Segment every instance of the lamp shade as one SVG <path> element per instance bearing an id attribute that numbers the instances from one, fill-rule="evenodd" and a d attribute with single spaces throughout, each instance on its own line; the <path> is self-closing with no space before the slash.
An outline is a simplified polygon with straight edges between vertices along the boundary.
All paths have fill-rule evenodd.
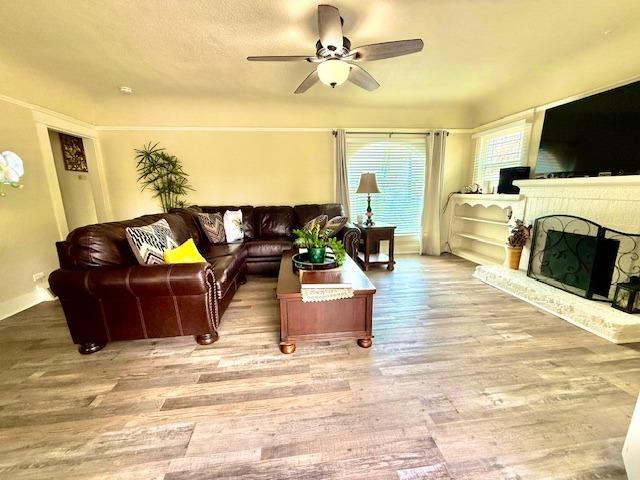
<path id="1" fill-rule="evenodd" d="M 359 185 L 355 193 L 380 193 L 380 191 L 377 184 L 376 177 L 375 173 L 362 173 L 360 179 Z"/>

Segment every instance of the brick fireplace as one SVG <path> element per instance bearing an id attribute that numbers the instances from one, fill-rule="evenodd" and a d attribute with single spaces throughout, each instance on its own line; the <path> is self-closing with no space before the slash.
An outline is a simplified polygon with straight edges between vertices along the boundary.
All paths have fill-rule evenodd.
<path id="1" fill-rule="evenodd" d="M 640 315 L 631 315 L 612 308 L 610 302 L 615 284 L 628 280 L 629 274 L 640 274 L 640 176 L 522 180 L 515 182 L 524 198 L 524 219 L 526 224 L 538 224 L 531 243 L 525 248 L 519 271 L 510 270 L 503 266 L 477 266 L 475 276 L 484 282 L 535 305 L 569 322 L 615 343 L 640 342 Z"/>

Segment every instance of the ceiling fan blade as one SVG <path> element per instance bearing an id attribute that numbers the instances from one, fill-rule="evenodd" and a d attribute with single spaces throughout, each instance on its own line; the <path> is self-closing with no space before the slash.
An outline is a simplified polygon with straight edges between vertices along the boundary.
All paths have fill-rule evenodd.
<path id="1" fill-rule="evenodd" d="M 380 86 L 378 82 L 367 72 L 363 69 L 357 65 L 351 64 L 351 70 L 349 74 L 348 80 L 360 87 L 366 90 L 371 91 L 375 90 Z"/>
<path id="2" fill-rule="evenodd" d="M 343 41 L 342 20 L 341 20 L 338 8 L 330 5 L 318 5 L 318 29 L 320 38 L 320 42 L 323 47 L 331 51 L 340 50 L 343 46 Z"/>
<path id="3" fill-rule="evenodd" d="M 371 61 L 401 56 L 421 51 L 424 47 L 424 43 L 422 39 L 405 40 L 388 42 L 360 46 L 350 51 L 350 56 L 353 55 L 352 61 Z"/>
<path id="4" fill-rule="evenodd" d="M 297 88 L 294 93 L 298 94 L 306 92 L 309 88 L 319 81 L 319 77 L 318 74 L 317 69 L 314 69 Z"/>
<path id="5" fill-rule="evenodd" d="M 246 60 L 253 61 L 280 62 L 297 61 L 307 61 L 311 62 L 314 57 L 302 56 L 251 56 L 246 58 L 248 59 Z"/>

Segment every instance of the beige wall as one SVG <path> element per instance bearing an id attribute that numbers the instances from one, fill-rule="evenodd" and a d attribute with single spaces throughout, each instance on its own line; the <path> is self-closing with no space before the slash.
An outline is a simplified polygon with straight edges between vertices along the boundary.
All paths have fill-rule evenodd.
<path id="1" fill-rule="evenodd" d="M 134 150 L 149 142 L 157 142 L 181 160 L 195 190 L 187 198 L 188 203 L 208 205 L 233 204 L 256 204 L 267 205 L 326 202 L 333 199 L 333 147 L 331 131 L 314 132 L 204 131 L 114 131 L 101 133 L 100 138 L 114 217 L 119 219 L 132 217 L 144 213 L 159 211 L 160 207 L 150 191 L 141 192 L 135 169 Z"/>
<path id="2" fill-rule="evenodd" d="M 0 59 L 0 98 L 4 95 L 25 102 L 43 107 L 88 122 L 93 122 L 94 99 L 88 94 L 76 85 L 71 85 L 55 79 L 35 65 L 25 65 L 5 56 Z"/>
<path id="3" fill-rule="evenodd" d="M 531 72 L 524 78 L 519 78 L 509 85 L 505 85 L 486 95 L 474 108 L 474 125 L 479 126 L 512 114 L 577 95 L 584 94 L 594 90 L 612 86 L 640 76 L 640 35 L 632 31 L 627 36 L 614 34 L 608 38 L 604 38 L 596 47 L 575 53 L 570 57 L 553 63 L 540 65 L 531 65 Z"/>
<path id="4" fill-rule="evenodd" d="M 526 118 L 532 125 L 528 156 L 528 166 L 535 167 L 546 105 L 563 103 L 606 90 L 640 79 L 640 37 L 635 31 L 625 35 L 614 34 L 606 38 L 593 48 L 581 51 L 570 57 L 557 62 L 541 65 L 532 65 L 528 75 L 487 94 L 473 109 L 474 125 L 480 129 L 489 122 L 491 128 L 510 121 L 515 117 Z M 471 149 L 469 155 L 470 167 L 473 163 Z"/>
<path id="5" fill-rule="evenodd" d="M 113 211 L 115 218 L 128 218 L 144 213 L 159 211 L 160 207 L 149 191 L 141 192 L 136 179 L 134 150 L 149 142 L 156 142 L 181 159 L 195 191 L 189 194 L 188 203 L 208 205 L 225 204 L 290 204 L 328 202 L 334 199 L 334 166 L 333 139 L 331 133 L 323 131 L 315 132 L 285 131 L 279 132 L 235 131 L 110 131 L 101 133 L 100 137 Z M 470 180 L 470 133 L 452 133 L 447 140 L 443 188 L 443 200 L 451 191 L 457 191 Z"/>
<path id="6" fill-rule="evenodd" d="M 166 126 L 254 127 L 369 128 L 460 128 L 473 127 L 472 110 L 469 105 L 444 104 L 430 104 L 417 107 L 410 102 L 396 107 L 387 107 L 345 104 L 343 96 L 331 102 L 308 103 L 299 96 L 292 95 L 291 99 L 277 102 L 258 98 L 240 99 L 173 97 L 154 98 L 137 93 L 131 96 L 118 95 L 101 97 L 96 104 L 95 124 L 109 126 L 143 126 L 147 127 Z"/>
<path id="7" fill-rule="evenodd" d="M 10 150 L 15 152 L 24 160 L 25 174 L 22 180 L 25 188 L 18 190 L 8 188 L 6 197 L 0 198 L 0 318 L 12 313 L 31 304 L 38 295 L 32 276 L 40 271 L 47 275 L 58 265 L 54 242 L 59 238 L 48 191 L 36 130 L 30 110 L 4 101 L 0 101 L 0 150 Z"/>
<path id="8" fill-rule="evenodd" d="M 49 137 L 58 181 L 62 198 L 67 225 L 70 231 L 78 227 L 98 222 L 93 194 L 90 180 L 91 172 L 77 172 L 65 170 L 59 133 L 54 131 L 49 131 Z"/>
<path id="9" fill-rule="evenodd" d="M 445 160 L 442 199 L 444 202 L 450 193 L 460 191 L 462 187 L 469 184 L 472 178 L 472 169 L 473 165 L 471 151 L 471 133 L 451 133 L 447 139 L 445 154 Z"/>
<path id="10" fill-rule="evenodd" d="M 160 211 L 159 203 L 146 191 L 142 193 L 136 179 L 134 150 L 149 142 L 156 142 L 181 159 L 195 189 L 188 197 L 188 203 L 206 205 L 239 204 L 267 205 L 329 202 L 334 200 L 334 170 L 333 137 L 329 131 L 311 132 L 289 131 L 273 132 L 241 131 L 177 131 L 108 131 L 99 136 L 104 157 L 114 217 L 118 219 L 130 218 L 145 213 Z M 470 181 L 470 133 L 453 133 L 448 136 L 445 159 L 442 200 L 444 202 L 450 192 L 457 191 Z M 398 252 L 416 252 L 418 242 L 412 239 L 407 242 L 398 241 Z"/>

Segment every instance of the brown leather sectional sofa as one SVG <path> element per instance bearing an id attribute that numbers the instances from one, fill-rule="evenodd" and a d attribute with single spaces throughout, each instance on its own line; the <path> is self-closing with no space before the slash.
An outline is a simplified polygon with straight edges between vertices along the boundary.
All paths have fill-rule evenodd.
<path id="1" fill-rule="evenodd" d="M 109 341 L 189 335 L 194 335 L 199 344 L 210 344 L 217 340 L 220 320 L 239 286 L 246 281 L 246 274 L 275 274 L 278 270 L 282 253 L 292 248 L 293 230 L 319 215 L 326 214 L 331 218 L 344 213 L 340 204 L 312 204 L 310 205 L 258 207 L 248 206 L 195 206 L 173 210 L 169 213 L 148 215 L 125 221 L 91 225 L 73 230 L 64 241 L 56 243 L 61 267 L 49 276 L 50 286 L 61 302 L 73 341 L 80 346 L 80 353 L 92 353 L 101 349 Z M 125 236 L 125 227 L 147 225 L 163 218 L 167 220 L 179 244 L 191 237 L 209 263 L 142 266 L 138 264 Z M 210 245 L 197 219 L 198 212 L 222 212 L 239 208 L 243 211 L 244 242 Z M 360 230 L 349 223 L 338 235 L 350 255 L 355 258 L 360 238 Z"/>

